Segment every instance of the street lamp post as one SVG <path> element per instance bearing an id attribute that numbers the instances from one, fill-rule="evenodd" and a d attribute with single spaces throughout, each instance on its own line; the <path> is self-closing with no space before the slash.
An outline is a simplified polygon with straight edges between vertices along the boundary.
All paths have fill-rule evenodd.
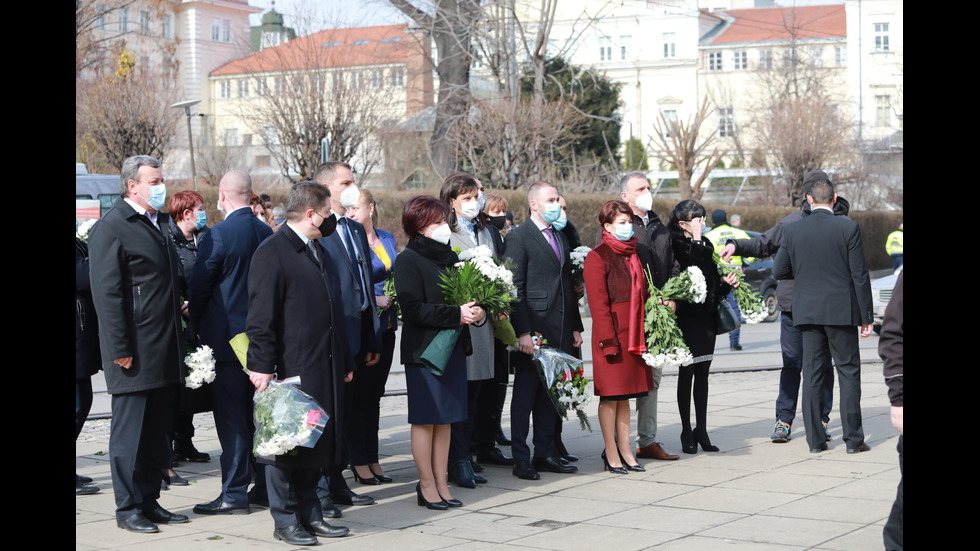
<path id="1" fill-rule="evenodd" d="M 198 190 L 195 167 L 191 119 L 192 114 L 190 108 L 194 105 L 198 104 L 202 100 L 186 100 L 172 105 L 172 108 L 183 108 L 187 119 L 188 135 L 191 169 L 191 175 L 194 191 Z"/>

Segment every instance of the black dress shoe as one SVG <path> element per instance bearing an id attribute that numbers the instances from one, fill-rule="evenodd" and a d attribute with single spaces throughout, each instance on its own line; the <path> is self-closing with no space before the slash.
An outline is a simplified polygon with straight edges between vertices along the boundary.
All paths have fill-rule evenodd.
<path id="1" fill-rule="evenodd" d="M 341 537 L 347 535 L 350 531 L 348 527 L 337 526 L 333 526 L 323 521 L 314 521 L 303 527 L 306 531 L 315 536 L 330 538 Z"/>
<path id="2" fill-rule="evenodd" d="M 479 463 L 470 459 L 471 469 L 472 467 L 473 472 L 478 473 L 480 473 L 484 471 L 484 467 Z"/>
<path id="3" fill-rule="evenodd" d="M 510 446 L 513 442 L 507 438 L 501 427 L 498 425 L 494 438 L 497 445 L 506 446 Z"/>
<path id="4" fill-rule="evenodd" d="M 533 460 L 532 465 L 537 471 L 544 471 L 562 474 L 567 474 L 577 472 L 578 468 L 575 466 L 562 464 L 557 457 L 550 457 L 548 458 L 538 458 Z"/>
<path id="5" fill-rule="evenodd" d="M 459 507 L 463 506 L 463 504 L 460 500 L 456 499 L 443 499 L 443 503 L 444 502 L 450 507 Z"/>
<path id="6" fill-rule="evenodd" d="M 275 539 L 280 540 L 293 545 L 316 545 L 318 541 L 316 537 L 307 532 L 300 524 L 296 524 L 280 529 L 275 529 L 273 535 Z"/>
<path id="7" fill-rule="evenodd" d="M 521 479 L 530 480 L 539 480 L 541 475 L 534 469 L 528 461 L 520 460 L 515 462 L 513 469 L 513 475 Z"/>
<path id="8" fill-rule="evenodd" d="M 190 440 L 190 438 L 183 440 L 175 440 L 173 448 L 174 456 L 175 461 L 207 462 L 211 459 L 209 454 L 198 451 Z"/>
<path id="9" fill-rule="evenodd" d="M 828 446 L 826 442 L 824 442 L 817 447 L 815 448 L 810 448 L 810 453 L 819 453 L 827 450 Z"/>
<path id="10" fill-rule="evenodd" d="M 334 518 L 334 519 L 342 517 L 342 511 L 338 508 L 336 506 L 329 497 L 323 497 L 320 501 L 322 512 L 322 516 L 325 518 Z"/>
<path id="11" fill-rule="evenodd" d="M 354 480 L 364 485 L 380 485 L 381 481 L 373 474 L 369 477 L 363 477 L 358 474 L 356 467 L 352 465 L 350 469 L 353 474 Z"/>
<path id="12" fill-rule="evenodd" d="M 576 462 L 580 459 L 578 457 L 572 454 L 568 453 L 560 457 L 566 461 L 571 462 Z"/>
<path id="13" fill-rule="evenodd" d="M 375 504 L 375 500 L 373 497 L 366 495 L 358 495 L 348 488 L 346 488 L 341 493 L 331 493 L 329 496 L 331 501 L 336 504 L 353 505 L 371 505 Z"/>
<path id="14" fill-rule="evenodd" d="M 420 482 L 416 485 L 417 501 L 418 506 L 423 506 L 432 510 L 446 510 L 449 508 L 449 504 L 444 500 L 437 502 L 429 502 L 423 495 L 421 491 Z"/>
<path id="15" fill-rule="evenodd" d="M 163 475 L 163 481 L 170 486 L 189 486 L 189 481 L 186 479 L 175 473 L 173 476 Z"/>
<path id="16" fill-rule="evenodd" d="M 477 454 L 477 460 L 481 463 L 485 463 L 503 466 L 513 466 L 515 461 L 511 458 L 504 455 L 502 451 L 495 447 L 482 454 Z"/>
<path id="17" fill-rule="evenodd" d="M 869 451 L 872 449 L 866 443 L 862 443 L 862 444 L 855 448 L 847 448 L 846 453 L 850 454 L 854 454 Z"/>
<path id="18" fill-rule="evenodd" d="M 142 514 L 135 514 L 124 520 L 117 520 L 117 526 L 128 531 L 138 533 L 154 533 L 159 532 L 159 528 L 152 522 Z"/>
<path id="19" fill-rule="evenodd" d="M 449 466 L 448 475 L 450 480 L 460 487 L 472 489 L 476 487 L 475 474 L 473 471 L 470 461 L 466 459 L 462 459 L 454 462 Z"/>
<path id="20" fill-rule="evenodd" d="M 96 486 L 88 486 L 76 480 L 76 495 L 89 495 L 97 493 L 101 490 Z"/>
<path id="21" fill-rule="evenodd" d="M 76 482 L 78 482 L 84 484 L 89 484 L 93 482 L 94 482 L 93 478 L 86 476 L 82 475 L 78 475 L 76 472 Z"/>
<path id="22" fill-rule="evenodd" d="M 159 506 L 151 510 L 143 512 L 143 516 L 151 522 L 158 524 L 179 524 L 189 522 L 189 518 L 185 515 L 172 513 Z"/>
<path id="23" fill-rule="evenodd" d="M 238 506 L 223 502 L 220 496 L 211 502 L 194 506 L 193 511 L 195 514 L 208 515 L 231 514 L 250 514 L 250 509 L 248 505 L 242 506 Z"/>
<path id="24" fill-rule="evenodd" d="M 385 483 L 389 483 L 393 482 L 393 479 L 389 476 L 382 474 L 373 473 L 375 472 L 369 467 L 374 477 L 378 479 L 380 482 Z"/>

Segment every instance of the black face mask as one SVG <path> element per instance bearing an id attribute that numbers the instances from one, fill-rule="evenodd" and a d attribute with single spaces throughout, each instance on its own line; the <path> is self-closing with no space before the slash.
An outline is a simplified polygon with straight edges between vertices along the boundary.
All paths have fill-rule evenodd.
<path id="1" fill-rule="evenodd" d="M 337 224 L 337 220 L 335 216 L 331 215 L 332 216 L 325 217 L 322 222 L 318 227 L 322 237 L 327 237 L 334 233 L 336 229 Z"/>
<path id="2" fill-rule="evenodd" d="M 499 216 L 489 216 L 489 221 L 490 219 L 491 224 L 499 230 L 503 230 L 506 224 L 506 215 L 501 215 Z"/>

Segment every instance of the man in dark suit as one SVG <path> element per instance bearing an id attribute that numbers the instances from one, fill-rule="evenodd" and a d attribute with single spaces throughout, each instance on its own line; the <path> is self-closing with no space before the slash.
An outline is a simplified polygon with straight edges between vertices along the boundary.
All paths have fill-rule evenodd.
<path id="1" fill-rule="evenodd" d="M 273 234 L 271 228 L 254 216 L 249 205 L 252 189 L 251 179 L 245 171 L 233 170 L 224 175 L 219 183 L 219 202 L 226 213 L 225 220 L 214 226 L 202 240 L 189 284 L 190 325 L 198 329 L 201 343 L 213 349 L 216 376 L 211 386 L 215 426 L 222 449 L 221 457 L 222 491 L 216 500 L 193 507 L 196 514 L 233 514 L 250 512 L 246 491 L 250 480 L 250 462 L 254 431 L 253 410 L 253 387 L 229 343 L 231 338 L 244 331 L 248 309 L 247 281 L 252 256 L 261 242 Z"/>
<path id="2" fill-rule="evenodd" d="M 511 316 L 521 353 L 514 354 L 515 376 L 511 410 L 514 475 L 524 479 L 535 480 L 539 478 L 538 470 L 562 473 L 577 472 L 577 467 L 563 464 L 556 455 L 554 444 L 555 429 L 559 420 L 557 412 L 531 361 L 533 350 L 532 333 L 541 333 L 549 345 L 568 353 L 581 346 L 583 327 L 572 282 L 568 243 L 562 233 L 552 228 L 552 223 L 561 216 L 558 190 L 548 182 L 537 182 L 528 189 L 528 199 L 531 215 L 526 222 L 508 234 L 505 240 L 505 254 L 515 262 L 514 281 L 519 299 Z M 534 458 L 533 463 L 527 441 L 531 415 L 534 419 Z"/>
<path id="3" fill-rule="evenodd" d="M 380 344 L 378 340 L 379 319 L 376 314 L 371 273 L 371 255 L 363 225 L 344 216 L 347 206 L 356 206 L 359 196 L 350 166 L 340 162 L 329 162 L 320 165 L 314 173 L 314 181 L 329 190 L 331 211 L 337 222 L 337 230 L 331 235 L 321 238 L 319 242 L 335 261 L 328 269 L 333 269 L 340 284 L 348 346 L 357 370 L 374 367 L 380 359 Z M 332 504 L 369 505 L 375 502 L 371 496 L 355 494 L 347 485 L 342 473 L 348 460 L 344 461 L 324 468 L 325 480 L 320 489 L 321 498 L 329 497 L 330 502 L 324 501 L 329 515 L 340 517 L 340 512 Z M 349 414 L 343 431 L 345 442 L 363 437 L 360 424 Z M 348 398 L 347 407 L 352 405 L 352 388 L 348 386 L 344 388 Z"/>
<path id="4" fill-rule="evenodd" d="M 316 239 L 334 232 L 335 220 L 329 214 L 327 189 L 313 183 L 299 183 L 293 187 L 287 200 L 287 223 L 255 250 L 248 276 L 248 308 L 246 332 L 250 341 L 248 355 L 249 378 L 260 393 L 276 375 L 282 380 L 297 378 L 301 389 L 313 397 L 330 417 L 314 448 L 295 448 L 294 453 L 276 456 L 266 467 L 270 508 L 275 524 L 274 537 L 296 546 L 317 544 L 316 536 L 329 537 L 344 536 L 349 530 L 345 527 L 333 527 L 325 522 L 316 490 L 321 465 L 339 463 L 341 455 L 341 428 L 343 421 L 343 385 L 353 377 L 353 366 L 345 344 L 344 319 L 340 301 L 340 289 L 332 271 L 324 268 L 333 261 Z"/>
<path id="5" fill-rule="evenodd" d="M 837 198 L 833 185 L 828 179 L 821 179 L 814 183 L 806 197 L 812 208 L 810 216 L 785 228 L 781 247 L 774 261 L 773 276 L 779 279 L 794 279 L 793 321 L 803 334 L 803 414 L 810 451 L 816 454 L 827 449 L 827 436 L 821 422 L 824 371 L 822 367 L 829 356 L 834 357 L 841 390 L 840 403 L 843 437 L 848 453 L 856 453 L 869 450 L 864 438 L 860 405 L 860 353 L 856 326 L 861 325 L 861 338 L 870 336 L 873 309 L 868 272 L 865 261 L 860 229 L 855 222 L 846 217 L 834 215 L 833 206 Z"/>
<path id="6" fill-rule="evenodd" d="M 178 257 L 166 228 L 162 232 L 156 216 L 165 203 L 166 191 L 160 162 L 148 155 L 127 158 L 121 169 L 121 197 L 107 214 L 93 226 L 88 243 L 92 296 L 98 316 L 102 362 L 108 391 L 112 396 L 112 421 L 110 431 L 109 455 L 118 526 L 129 531 L 144 533 L 159 532 L 157 524 L 188 523 L 188 516 L 170 513 L 158 504 L 162 477 L 171 460 L 168 434 L 172 429 L 178 386 L 182 381 L 183 342 L 180 318 L 178 282 Z"/>

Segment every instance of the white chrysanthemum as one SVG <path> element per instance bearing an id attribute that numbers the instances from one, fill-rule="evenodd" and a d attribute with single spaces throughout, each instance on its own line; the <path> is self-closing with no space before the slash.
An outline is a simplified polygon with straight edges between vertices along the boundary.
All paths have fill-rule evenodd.
<path id="1" fill-rule="evenodd" d="M 706 297 L 707 292 L 706 287 L 706 280 L 701 270 L 696 266 L 690 266 L 685 270 L 688 274 L 691 281 L 691 291 L 695 296 L 693 300 L 696 303 L 703 303 Z"/>
<path id="2" fill-rule="evenodd" d="M 97 220 L 98 219 L 87 219 L 78 225 L 76 232 L 76 237 L 82 240 L 87 242 L 91 228 L 93 227 Z"/>

